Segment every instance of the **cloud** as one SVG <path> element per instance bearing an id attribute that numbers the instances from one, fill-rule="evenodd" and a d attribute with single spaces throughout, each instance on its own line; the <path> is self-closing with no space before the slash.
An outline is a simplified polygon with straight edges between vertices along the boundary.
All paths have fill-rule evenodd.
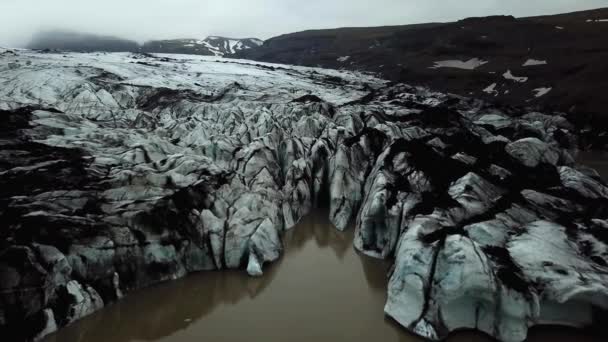
<path id="1" fill-rule="evenodd" d="M 419 0 L 214 0 L 0 0 L 0 46 L 23 46 L 36 31 L 47 29 L 66 29 L 119 36 L 140 41 L 169 38 L 197 38 L 209 35 L 220 35 L 236 37 L 258 37 L 264 39 L 277 35 L 306 29 L 357 26 L 393 25 L 437 21 L 451 21 L 470 16 L 481 16 L 495 14 L 511 14 L 519 16 L 557 13 L 606 6 L 605 0 Z"/>

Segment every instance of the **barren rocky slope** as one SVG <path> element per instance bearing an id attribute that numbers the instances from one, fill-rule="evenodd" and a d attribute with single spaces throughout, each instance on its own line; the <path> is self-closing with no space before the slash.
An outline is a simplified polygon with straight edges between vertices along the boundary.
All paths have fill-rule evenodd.
<path id="1" fill-rule="evenodd" d="M 608 188 L 592 170 L 577 166 L 565 148 L 577 147 L 576 128 L 563 116 L 496 108 L 477 100 L 440 94 L 355 73 L 193 56 L 156 56 L 132 54 L 47 54 L 24 51 L 0 51 L 0 221 L 0 334 L 14 341 L 37 339 L 96 310 L 138 288 L 204 270 L 242 268 L 253 276 L 262 274 L 264 264 L 281 257 L 281 235 L 315 207 L 329 207 L 330 220 L 340 230 L 356 227 L 354 246 L 369 256 L 393 259 L 385 312 L 406 328 L 430 339 L 439 339 L 456 329 L 475 328 L 506 341 L 522 341 L 530 325 L 551 323 L 585 327 L 597 322 L 608 307 L 607 221 Z"/>
<path id="2" fill-rule="evenodd" d="M 586 125 L 604 132 L 608 122 L 606 93 L 608 86 L 608 8 L 540 17 L 520 18 L 501 16 L 463 19 L 457 22 L 381 27 L 312 30 L 282 35 L 269 39 L 260 48 L 239 52 L 239 57 L 269 62 L 380 72 L 387 79 L 428 86 L 435 90 L 470 96 L 509 105 L 526 106 L 566 112 L 575 124 Z M 595 148 L 607 145 L 608 141 L 594 142 Z"/>

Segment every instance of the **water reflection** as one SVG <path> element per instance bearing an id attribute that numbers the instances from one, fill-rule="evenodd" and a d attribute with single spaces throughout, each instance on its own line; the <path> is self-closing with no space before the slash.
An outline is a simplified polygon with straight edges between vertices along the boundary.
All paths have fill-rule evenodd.
<path id="1" fill-rule="evenodd" d="M 171 342 L 194 341 L 265 341 L 384 341 L 417 342 L 423 340 L 411 335 L 383 314 L 386 292 L 388 263 L 359 255 L 352 247 L 353 232 L 340 233 L 328 224 L 325 215 L 315 215 L 308 218 L 285 235 L 285 255 L 281 260 L 266 268 L 264 278 L 251 278 L 241 271 L 206 272 L 132 293 L 122 301 L 76 323 L 47 338 L 45 342 L 108 342 L 154 341 Z M 484 335 L 473 333 L 459 333 L 448 341 L 492 341 Z M 555 338 L 545 339 L 542 333 L 532 341 L 559 341 Z M 577 335 L 579 341 L 594 341 Z"/>

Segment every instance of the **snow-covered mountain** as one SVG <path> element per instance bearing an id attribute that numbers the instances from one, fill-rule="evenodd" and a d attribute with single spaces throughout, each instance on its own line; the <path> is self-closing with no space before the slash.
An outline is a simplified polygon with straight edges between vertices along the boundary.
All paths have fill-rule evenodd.
<path id="1" fill-rule="evenodd" d="M 255 38 L 235 39 L 216 36 L 208 36 L 205 40 L 211 45 L 217 48 L 219 52 L 223 52 L 225 54 L 234 54 L 239 51 L 261 46 L 264 42 L 262 40 Z"/>
<path id="2" fill-rule="evenodd" d="M 263 45 L 263 41 L 256 38 L 230 38 L 218 36 L 210 36 L 204 39 L 184 39 L 150 40 L 141 45 L 136 42 L 115 37 L 61 30 L 45 31 L 37 33 L 26 47 L 30 49 L 42 50 L 46 49 L 79 52 L 137 52 L 183 54 L 189 54 L 215 56 L 230 56 L 248 49 L 256 48 Z"/>
<path id="3" fill-rule="evenodd" d="M 219 56 L 228 56 L 244 50 L 258 47 L 264 44 L 262 40 L 255 38 L 250 38 L 238 39 L 215 36 L 209 36 L 203 40 L 197 39 L 183 39 L 161 40 L 147 41 L 142 48 L 142 52 L 159 53 L 172 53 L 189 54 Z"/>

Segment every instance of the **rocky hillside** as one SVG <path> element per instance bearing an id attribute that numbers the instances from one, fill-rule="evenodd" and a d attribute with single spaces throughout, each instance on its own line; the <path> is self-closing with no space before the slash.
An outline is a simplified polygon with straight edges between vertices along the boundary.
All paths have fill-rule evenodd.
<path id="1" fill-rule="evenodd" d="M 214 36 L 210 36 L 203 40 L 191 39 L 159 40 L 146 42 L 142 47 L 142 52 L 155 53 L 168 53 L 187 54 L 217 56 L 229 56 L 245 50 L 258 47 L 262 45 L 263 41 L 254 38 L 236 39 Z"/>
<path id="2" fill-rule="evenodd" d="M 543 17 L 519 18 L 503 16 L 465 19 L 458 22 L 371 28 L 348 28 L 306 31 L 279 36 L 268 40 L 260 48 L 242 52 L 238 56 L 262 61 L 302 65 L 378 72 L 388 79 L 426 86 L 442 91 L 481 98 L 503 104 L 534 107 L 571 113 L 576 123 L 590 123 L 589 116 L 608 119 L 608 98 L 604 94 L 608 93 L 608 8 L 589 11 Z M 592 126 L 605 128 L 608 121 L 604 120 Z"/>
<path id="3" fill-rule="evenodd" d="M 117 52 L 134 52 L 139 51 L 139 43 L 111 36 L 105 36 L 67 31 L 44 31 L 35 35 L 27 46 L 28 49 L 73 51 L 78 52 L 92 52 L 96 51 Z"/>
<path id="4" fill-rule="evenodd" d="M 27 46 L 28 49 L 43 50 L 54 50 L 78 52 L 134 52 L 202 55 L 213 56 L 230 56 L 248 49 L 256 48 L 262 45 L 264 41 L 254 38 L 237 39 L 214 36 L 209 36 L 203 40 L 195 39 L 154 40 L 146 42 L 141 46 L 136 42 L 114 37 L 104 36 L 66 31 L 44 31 L 35 35 Z"/>
<path id="5" fill-rule="evenodd" d="M 281 236 L 314 208 L 329 208 L 330 219 L 337 229 L 356 229 L 354 246 L 368 256 L 392 260 L 385 312 L 410 331 L 431 339 L 440 339 L 456 329 L 475 328 L 508 342 L 524 340 L 529 325 L 554 323 L 582 327 L 602 323 L 608 303 L 608 187 L 594 171 L 577 165 L 566 149 L 577 147 L 576 129 L 565 117 L 498 107 L 481 101 L 388 82 L 357 73 L 180 55 L 100 54 L 58 54 L 0 50 L 0 221 L 0 336 L 11 341 L 35 340 L 99 309 L 138 288 L 198 271 L 241 268 L 256 277 L 282 253 Z"/>

